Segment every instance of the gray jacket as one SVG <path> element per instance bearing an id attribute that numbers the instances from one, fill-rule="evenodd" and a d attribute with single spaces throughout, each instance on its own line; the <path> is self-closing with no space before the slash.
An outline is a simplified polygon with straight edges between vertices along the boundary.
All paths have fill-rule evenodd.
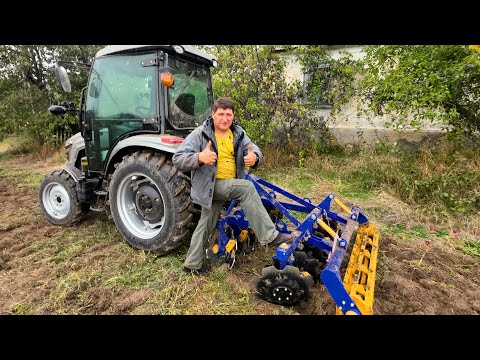
<path id="1" fill-rule="evenodd" d="M 211 208 L 213 193 L 216 181 L 217 163 L 214 165 L 199 165 L 198 160 L 199 153 L 204 150 L 210 140 L 212 143 L 211 149 L 216 153 L 218 159 L 218 148 L 214 134 L 213 118 L 209 117 L 205 122 L 190 133 L 181 144 L 174 154 L 172 160 L 177 169 L 183 172 L 191 171 L 191 195 L 193 202 L 209 209 Z M 230 128 L 233 134 L 234 140 L 234 154 L 236 162 L 236 178 L 243 179 L 245 172 L 245 164 L 243 158 L 248 152 L 248 146 L 251 142 L 253 151 L 257 155 L 258 159 L 252 168 L 256 168 L 263 159 L 263 155 L 259 147 L 252 142 L 242 127 L 237 124 L 232 123 Z"/>

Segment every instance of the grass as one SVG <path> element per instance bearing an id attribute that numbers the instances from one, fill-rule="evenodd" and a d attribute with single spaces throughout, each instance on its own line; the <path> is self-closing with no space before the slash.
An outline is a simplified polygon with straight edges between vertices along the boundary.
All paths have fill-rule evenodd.
<path id="1" fill-rule="evenodd" d="M 346 149 L 338 153 L 312 155 L 301 169 L 293 162 L 276 167 L 274 161 L 283 161 L 275 151 L 265 151 L 266 172 L 273 179 L 282 181 L 286 185 L 296 182 L 295 190 L 309 190 L 308 186 L 301 186 L 301 180 L 296 181 L 306 175 L 331 183 L 331 189 L 344 197 L 362 201 L 369 198 L 379 191 L 385 191 L 413 206 L 420 204 L 424 207 L 424 211 L 440 211 L 440 218 L 446 214 L 452 216 L 457 214 L 468 215 L 478 213 L 480 206 L 480 182 L 479 149 L 474 147 L 460 147 L 447 142 L 441 142 L 416 151 L 403 152 L 391 145 L 383 145 L 379 147 Z"/>
<path id="2" fill-rule="evenodd" d="M 13 148 L 16 142 L 16 140 L 14 137 L 10 137 L 8 138 L 7 138 L 2 141 L 0 141 L 0 154 L 3 153 L 4 153 Z"/>
<path id="3" fill-rule="evenodd" d="M 465 240 L 463 244 L 460 249 L 466 254 L 469 255 L 476 257 L 480 257 L 480 242 L 473 241 L 469 240 Z"/>
<path id="4" fill-rule="evenodd" d="M 24 260 L 31 264 L 40 263 L 51 269 L 51 277 L 55 279 L 55 285 L 51 290 L 47 304 L 18 304 L 12 311 L 16 313 L 34 313 L 52 312 L 58 314 L 77 314 L 99 306 L 94 294 L 101 288 L 103 296 L 110 300 L 136 290 L 150 294 L 143 305 L 147 313 L 168 314 L 255 314 L 254 296 L 242 288 L 236 288 L 225 280 L 228 270 L 215 268 L 208 279 L 187 275 L 181 270 L 185 251 L 185 247 L 166 256 L 160 257 L 133 249 L 125 245 L 111 222 L 96 221 L 85 228 L 57 232 L 52 236 L 35 242 L 30 246 L 35 250 Z M 115 306 L 108 306 L 102 313 L 117 313 Z M 136 309 L 136 313 L 142 313 L 141 309 Z"/>
<path id="5" fill-rule="evenodd" d="M 180 270 L 189 244 L 184 244 L 168 255 L 160 257 L 133 249 L 124 243 L 112 220 L 92 214 L 77 226 L 70 228 L 57 228 L 46 236 L 40 236 L 24 246 L 24 257 L 12 255 L 12 274 L 31 274 L 33 269 L 42 269 L 44 277 L 31 285 L 32 296 L 10 304 L 10 312 L 16 314 L 86 314 L 90 313 L 115 314 L 296 314 L 293 309 L 264 304 L 260 306 L 257 298 L 243 279 L 262 270 L 253 265 L 233 272 L 218 266 L 207 277 L 187 275 Z M 382 233 L 406 242 L 450 240 L 452 228 L 460 228 L 466 232 L 464 240 L 451 244 L 469 256 L 480 257 L 479 235 L 480 223 L 476 201 L 465 202 L 465 211 L 452 214 L 450 202 L 442 202 L 430 185 L 444 186 L 439 178 L 450 173 L 458 177 L 463 172 L 437 163 L 438 174 L 434 172 L 433 161 L 428 154 L 421 155 L 419 165 L 405 164 L 406 158 L 396 153 L 382 153 L 375 157 L 373 152 L 354 155 L 348 152 L 344 155 L 326 155 L 311 157 L 301 169 L 292 164 L 281 167 L 268 163 L 254 173 L 300 197 L 308 197 L 316 204 L 332 191 L 346 205 L 359 204 L 372 221 L 379 224 Z M 22 166 L 41 160 L 43 165 L 54 166 L 64 162 L 62 148 L 53 153 L 17 154 L 8 150 L 0 153 L 1 177 L 16 185 L 20 189 L 36 189 L 44 174 L 44 170 Z M 47 224 L 37 209 L 21 207 L 1 210 L 0 223 L 4 226 L 25 222 Z M 465 156 L 458 160 L 470 173 L 469 180 L 451 187 L 452 196 L 462 200 L 466 185 L 475 194 L 477 184 L 469 182 L 476 179 L 475 158 Z M 407 176 L 414 169 L 423 171 L 423 180 L 432 182 L 421 191 L 422 183 L 415 175 Z M 407 265 L 418 270 L 429 270 L 428 265 L 420 260 L 412 260 Z M 11 148 L 12 141 L 0 143 L 0 149 Z M 413 195 L 403 188 L 410 183 L 416 186 L 409 188 Z M 306 214 L 296 212 L 297 218 L 302 220 Z M 441 155 L 441 159 L 451 165 L 447 156 Z M 429 227 L 432 222 L 441 226 Z M 450 186 L 453 182 L 447 181 L 445 186 Z"/>
<path id="6" fill-rule="evenodd" d="M 25 187 L 28 188 L 38 188 L 39 183 L 43 178 L 45 174 L 42 172 L 29 169 L 13 168 L 2 169 L 2 176 L 7 177 L 16 183 L 19 188 Z"/>
<path id="7" fill-rule="evenodd" d="M 17 315 L 26 315 L 31 313 L 32 304 L 26 301 L 25 301 L 15 304 L 12 308 L 12 314 Z"/>
<path id="8" fill-rule="evenodd" d="M 411 227 L 407 227 L 404 225 L 396 225 L 392 226 L 383 226 L 383 232 L 403 237 L 408 238 L 427 238 L 431 237 L 433 233 L 432 233 L 425 227 L 417 225 Z"/>
<path id="9" fill-rule="evenodd" d="M 414 270 L 420 270 L 427 271 L 425 272 L 431 271 L 432 267 L 431 265 L 427 264 L 420 259 L 421 260 L 411 260 L 407 261 L 408 265 Z"/>

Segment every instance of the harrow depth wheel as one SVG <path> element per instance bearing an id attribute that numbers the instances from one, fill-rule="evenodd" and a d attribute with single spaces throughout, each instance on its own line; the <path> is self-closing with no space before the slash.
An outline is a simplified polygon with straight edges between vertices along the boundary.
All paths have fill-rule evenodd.
<path id="1" fill-rule="evenodd" d="M 278 270 L 273 265 L 267 267 L 262 270 L 262 275 L 256 279 L 256 287 L 259 297 L 269 302 L 281 305 L 290 306 L 294 305 L 303 300 L 308 298 L 309 294 L 309 289 L 313 284 L 314 282 L 311 276 L 305 276 L 301 274 L 298 268 L 288 265 L 282 270 Z"/>

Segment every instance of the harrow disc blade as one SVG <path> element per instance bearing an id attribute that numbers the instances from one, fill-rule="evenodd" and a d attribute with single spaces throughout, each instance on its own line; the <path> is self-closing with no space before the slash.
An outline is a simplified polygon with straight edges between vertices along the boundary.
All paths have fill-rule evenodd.
<path id="1" fill-rule="evenodd" d="M 317 282 L 319 279 L 321 271 L 324 267 L 325 264 L 320 262 L 319 260 L 313 257 L 308 255 L 303 251 L 294 251 L 292 255 L 293 255 L 295 260 L 292 265 L 299 269 L 307 272 L 311 275 L 314 282 Z"/>
<path id="2" fill-rule="evenodd" d="M 309 294 L 309 289 L 313 284 L 314 282 L 311 276 L 300 273 L 299 269 L 293 266 L 287 265 L 283 270 L 279 270 L 272 266 L 267 267 L 262 270 L 262 275 L 256 279 L 256 289 L 259 297 L 269 302 L 281 305 L 290 306 L 294 305 L 303 300 L 308 298 Z"/>

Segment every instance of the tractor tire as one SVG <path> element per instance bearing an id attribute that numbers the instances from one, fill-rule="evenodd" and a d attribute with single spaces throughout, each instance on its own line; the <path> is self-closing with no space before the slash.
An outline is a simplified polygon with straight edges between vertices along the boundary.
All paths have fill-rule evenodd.
<path id="1" fill-rule="evenodd" d="M 77 197 L 75 181 L 69 173 L 63 170 L 57 170 L 45 176 L 42 180 L 39 187 L 38 196 L 41 209 L 49 222 L 55 225 L 66 226 L 70 226 L 79 222 L 82 217 L 82 206 Z"/>
<path id="2" fill-rule="evenodd" d="M 124 157 L 113 173 L 109 187 L 109 203 L 113 219 L 118 229 L 127 243 L 135 249 L 147 251 L 160 255 L 166 254 L 178 247 L 189 234 L 188 224 L 192 221 L 190 187 L 187 176 L 177 170 L 170 160 L 164 155 L 148 151 L 138 151 Z"/>

